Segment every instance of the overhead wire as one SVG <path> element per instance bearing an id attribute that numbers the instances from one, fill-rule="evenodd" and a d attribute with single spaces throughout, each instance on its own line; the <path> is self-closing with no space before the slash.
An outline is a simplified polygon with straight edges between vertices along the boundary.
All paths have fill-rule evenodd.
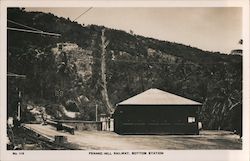
<path id="1" fill-rule="evenodd" d="M 75 21 L 85 14 L 93 8 L 94 7 L 91 7 L 89 8 L 77 17 L 72 21 Z"/>
<path id="2" fill-rule="evenodd" d="M 39 29 L 25 25 L 21 23 L 11 20 L 7 19 L 7 21 L 13 24 L 14 24 L 27 28 L 27 29 L 18 28 L 12 27 L 7 27 L 8 30 L 23 32 L 33 33 L 38 34 L 47 35 L 60 37 L 62 35 L 60 34 L 48 32 L 43 31 Z"/>
<path id="3" fill-rule="evenodd" d="M 41 34 L 53 36 L 57 36 L 59 37 L 62 35 L 60 34 L 52 33 L 48 32 L 40 31 L 29 30 L 16 28 L 8 27 L 7 28 L 7 29 L 15 31 L 25 32 L 32 33 Z"/>
<path id="4" fill-rule="evenodd" d="M 17 22 L 7 19 L 8 22 L 18 25 L 23 27 L 27 27 L 26 28 L 38 31 L 42 31 L 43 30 L 36 29 L 36 28 L 25 25 L 18 22 Z"/>
<path id="5" fill-rule="evenodd" d="M 22 75 L 8 72 L 7 75 L 9 77 L 23 78 L 26 78 L 26 75 Z"/>

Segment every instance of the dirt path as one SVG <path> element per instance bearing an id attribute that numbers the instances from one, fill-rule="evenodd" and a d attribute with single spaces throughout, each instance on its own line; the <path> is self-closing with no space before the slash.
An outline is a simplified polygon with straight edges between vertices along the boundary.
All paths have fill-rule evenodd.
<path id="1" fill-rule="evenodd" d="M 60 135 L 67 136 L 69 142 L 72 143 L 77 144 L 83 149 L 93 149 L 100 150 L 98 149 L 107 150 L 135 150 L 133 149 L 142 150 L 151 150 L 178 149 L 182 150 L 199 149 L 241 149 L 242 143 L 238 136 L 226 131 L 202 131 L 200 135 L 119 135 L 113 132 L 99 131 L 76 131 L 74 135 L 64 132 L 58 131 L 53 127 L 48 125 L 44 126 L 37 124 L 26 124 L 25 126 L 30 128 L 42 134 L 52 138 L 56 135 Z"/>

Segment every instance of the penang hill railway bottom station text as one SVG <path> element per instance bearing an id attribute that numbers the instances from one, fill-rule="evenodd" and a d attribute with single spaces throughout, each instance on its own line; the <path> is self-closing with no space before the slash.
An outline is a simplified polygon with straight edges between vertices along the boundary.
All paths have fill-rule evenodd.
<path id="1" fill-rule="evenodd" d="M 89 155 L 162 155 L 165 153 L 163 152 L 89 152 Z"/>

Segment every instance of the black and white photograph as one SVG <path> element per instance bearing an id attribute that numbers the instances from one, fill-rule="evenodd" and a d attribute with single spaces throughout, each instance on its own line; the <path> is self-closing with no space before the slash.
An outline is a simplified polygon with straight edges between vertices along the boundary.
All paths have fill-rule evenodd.
<path id="1" fill-rule="evenodd" d="M 90 156 L 101 155 L 108 150 L 107 154 L 131 155 L 137 152 L 150 154 L 153 149 L 157 155 L 161 155 L 166 150 L 181 150 L 194 151 L 199 150 L 240 151 L 244 150 L 243 142 L 249 142 L 249 124 L 243 121 L 244 112 L 249 111 L 249 104 L 245 102 L 244 91 L 249 89 L 249 78 L 244 79 L 250 72 L 243 70 L 245 62 L 248 67 L 250 62 L 245 60 L 247 54 L 244 47 L 250 41 L 244 37 L 244 19 L 242 6 L 202 6 L 196 7 L 174 6 L 142 7 L 138 6 L 122 7 L 92 5 L 75 7 L 66 6 L 62 7 L 24 6 L 6 6 L 6 51 L 5 55 L 6 63 L 6 104 L 5 111 L 6 129 L 2 129 L 6 134 L 5 150 L 14 154 L 36 151 L 87 151 Z"/>

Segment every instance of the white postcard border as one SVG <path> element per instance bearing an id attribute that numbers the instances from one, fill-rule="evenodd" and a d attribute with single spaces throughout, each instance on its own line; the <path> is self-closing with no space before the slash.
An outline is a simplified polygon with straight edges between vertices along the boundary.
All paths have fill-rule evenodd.
<path id="1" fill-rule="evenodd" d="M 159 160 L 184 161 L 182 160 L 191 161 L 207 161 L 211 160 L 224 161 L 245 161 L 249 160 L 249 101 L 250 103 L 249 96 L 250 95 L 249 80 L 250 76 L 249 71 L 250 67 L 249 48 L 249 3 L 247 0 L 229 1 L 216 0 L 210 1 L 78 1 L 58 1 L 60 0 L 49 1 L 17 0 L 5 0 L 1 2 L 1 47 L 0 61 L 1 60 L 0 76 L 1 80 L 0 93 L 1 98 L 0 99 L 1 111 L 0 115 L 1 123 L 1 160 L 16 160 L 14 161 L 23 160 L 27 161 L 42 160 L 58 160 L 62 161 L 75 160 L 149 160 Z M 6 31 L 7 23 L 7 7 L 91 7 L 89 6 L 100 7 L 242 7 L 243 9 L 243 50 L 244 54 L 243 59 L 243 139 L 243 150 L 163 150 L 147 150 L 146 152 L 152 151 L 163 152 L 165 153 L 162 155 L 114 155 L 110 156 L 106 155 L 90 155 L 88 151 L 81 150 L 71 151 L 57 151 L 53 150 L 47 151 L 19 151 L 24 153 L 24 155 L 13 155 L 13 151 L 6 151 L 6 118 L 7 108 L 6 84 L 7 62 L 6 58 L 7 48 L 7 29 Z M 113 152 L 116 150 L 101 150 L 101 152 Z M 136 150 L 136 152 L 143 152 L 146 150 Z M 119 150 L 117 151 L 126 152 L 123 150 Z M 128 152 L 132 152 L 130 149 Z"/>

